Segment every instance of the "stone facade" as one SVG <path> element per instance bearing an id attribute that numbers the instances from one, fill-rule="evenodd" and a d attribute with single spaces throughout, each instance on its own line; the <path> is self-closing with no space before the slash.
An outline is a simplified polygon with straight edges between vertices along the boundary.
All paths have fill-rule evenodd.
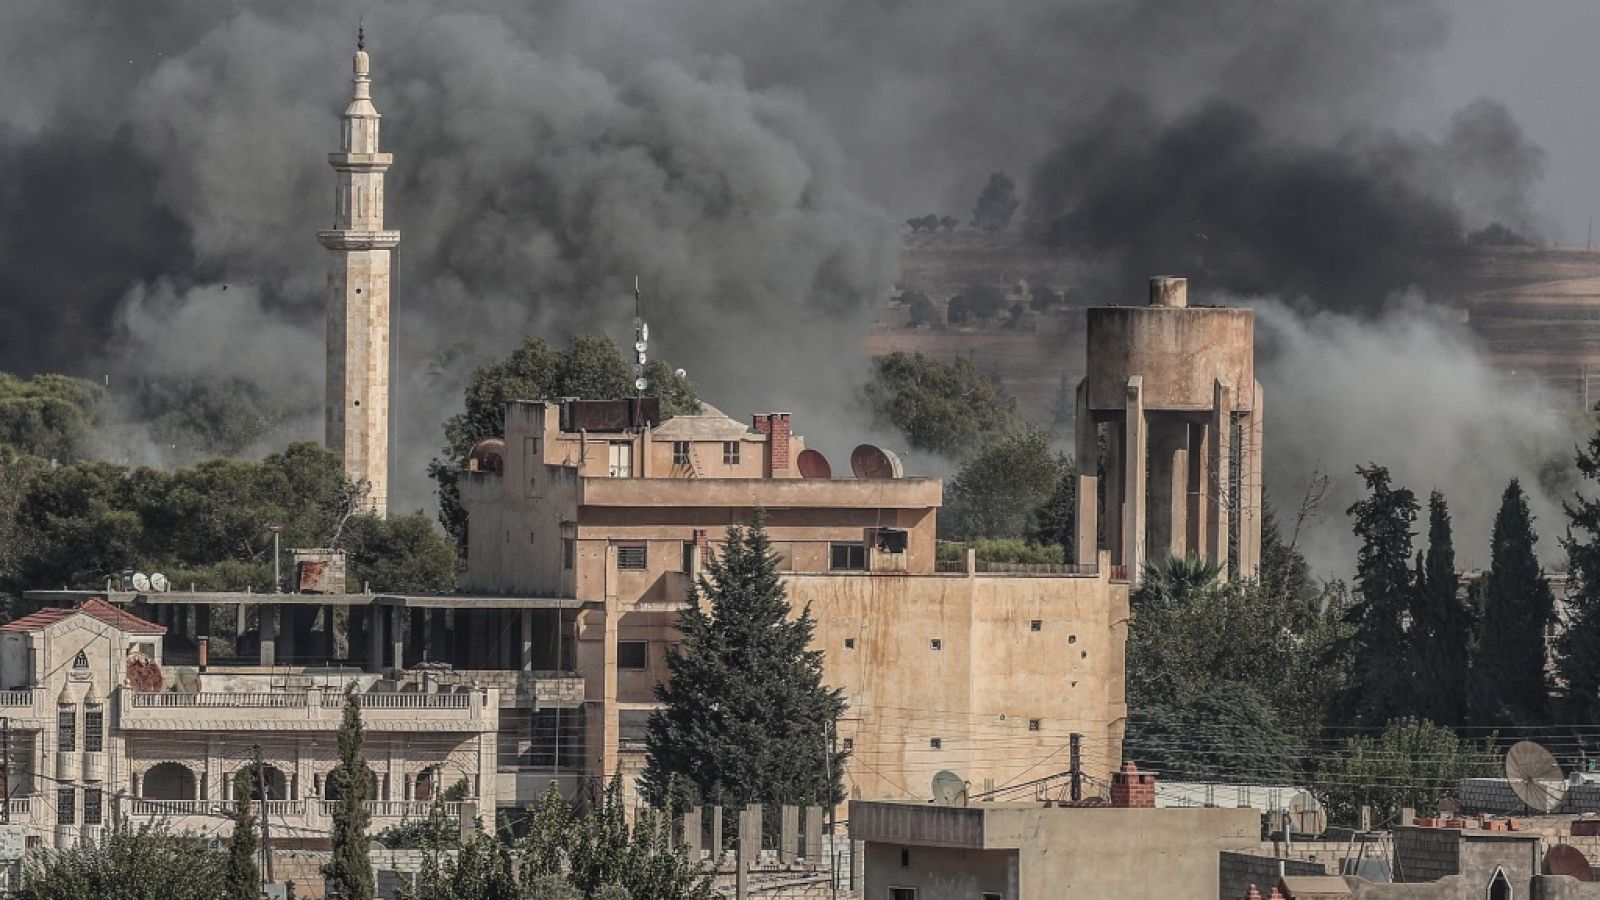
<path id="1" fill-rule="evenodd" d="M 327 287 L 326 443 L 342 456 L 347 477 L 367 490 L 365 508 L 382 515 L 387 509 L 390 382 L 390 254 L 399 241 L 399 232 L 384 228 L 384 175 L 393 156 L 379 151 L 379 115 L 370 99 L 370 59 L 363 48 L 354 57 L 354 96 L 342 115 L 341 149 L 328 158 L 337 175 L 333 229 L 318 232 L 319 241 L 332 252 Z"/>

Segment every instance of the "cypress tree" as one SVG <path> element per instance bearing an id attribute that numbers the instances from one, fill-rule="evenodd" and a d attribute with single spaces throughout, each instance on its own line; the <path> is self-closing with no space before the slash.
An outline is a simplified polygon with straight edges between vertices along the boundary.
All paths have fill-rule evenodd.
<path id="1" fill-rule="evenodd" d="M 1557 644 L 1557 672 L 1564 687 L 1564 718 L 1573 723 L 1592 723 L 1600 719 L 1600 499 L 1589 498 L 1579 491 L 1564 506 L 1569 525 L 1563 543 L 1568 559 L 1567 624 Z M 1587 481 L 1600 481 L 1600 430 L 1596 431 L 1586 446 L 1577 453 L 1576 462 L 1580 475 Z"/>
<path id="2" fill-rule="evenodd" d="M 1411 567 L 1412 530 L 1419 506 L 1412 491 L 1391 486 L 1388 469 L 1372 464 L 1356 469 L 1365 481 L 1370 496 L 1353 504 L 1347 511 L 1355 520 L 1353 532 L 1363 542 L 1357 557 L 1356 587 L 1359 596 L 1346 612 L 1343 621 L 1353 629 L 1346 646 L 1353 660 L 1346 703 L 1352 715 L 1362 723 L 1379 725 L 1406 714 L 1413 704 L 1412 661 L 1404 623 L 1412 603 L 1413 579 Z"/>
<path id="3" fill-rule="evenodd" d="M 1459 596 L 1459 580 L 1456 569 L 1451 518 L 1444 495 L 1435 489 L 1429 496 L 1428 549 L 1420 556 L 1415 588 L 1411 635 L 1420 699 L 1416 709 L 1416 715 L 1437 723 L 1458 724 L 1464 722 L 1467 712 L 1468 675 L 1471 653 L 1472 616 L 1468 607 Z"/>
<path id="4" fill-rule="evenodd" d="M 258 824 L 253 804 L 256 781 L 254 767 L 248 765 L 241 769 L 235 779 L 235 809 L 233 819 L 233 832 L 228 841 L 228 861 L 226 874 L 227 900 L 259 900 L 261 893 L 261 879 L 257 861 L 259 846 Z"/>
<path id="5" fill-rule="evenodd" d="M 679 799 L 684 788 L 693 787 L 705 801 L 736 805 L 755 803 L 835 803 L 842 800 L 842 753 L 831 752 L 829 742 L 845 706 L 841 691 L 822 685 L 823 653 L 808 648 L 816 625 L 808 606 L 794 619 L 760 515 L 752 528 L 730 527 L 722 550 L 711 557 L 678 622 L 683 642 L 668 658 L 670 681 L 655 688 L 661 707 L 650 716 L 647 733 L 647 764 L 642 783 L 646 796 L 660 805 Z"/>
<path id="6" fill-rule="evenodd" d="M 328 776 L 329 789 L 339 797 L 333 811 L 332 858 L 323 871 L 329 882 L 330 896 L 342 900 L 373 900 L 375 889 L 373 872 L 369 856 L 369 815 L 367 804 L 371 793 L 372 773 L 362 754 L 364 735 L 356 691 L 347 692 L 343 717 L 337 738 L 340 763 Z"/>
<path id="7" fill-rule="evenodd" d="M 1545 629 L 1554 619 L 1554 598 L 1536 556 L 1537 537 L 1525 496 L 1517 479 L 1512 479 L 1504 493 L 1491 536 L 1491 568 L 1485 578 L 1482 634 L 1474 662 L 1474 713 L 1483 721 L 1516 726 L 1548 721 L 1550 684 L 1546 671 Z"/>

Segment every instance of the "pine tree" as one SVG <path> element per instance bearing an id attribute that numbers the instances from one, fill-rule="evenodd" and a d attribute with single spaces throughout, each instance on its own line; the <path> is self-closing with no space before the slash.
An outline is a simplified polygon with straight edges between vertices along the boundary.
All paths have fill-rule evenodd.
<path id="1" fill-rule="evenodd" d="M 1475 717 L 1481 721 L 1512 725 L 1538 724 L 1549 720 L 1550 683 L 1546 673 L 1545 632 L 1554 617 L 1554 598 L 1536 556 L 1537 537 L 1526 498 L 1516 478 L 1508 484 L 1493 526 L 1491 541 L 1491 568 L 1485 578 L 1482 632 L 1473 665 Z"/>
<path id="2" fill-rule="evenodd" d="M 258 824 L 253 804 L 256 788 L 256 769 L 252 766 L 244 766 L 235 779 L 235 809 L 233 819 L 233 832 L 228 841 L 227 900 L 259 900 L 261 892 L 261 879 L 257 861 L 259 846 Z"/>
<path id="3" fill-rule="evenodd" d="M 1569 581 L 1566 598 L 1567 622 L 1557 646 L 1557 671 L 1564 688 L 1564 719 L 1576 723 L 1592 723 L 1600 719 L 1600 499 L 1587 497 L 1580 490 L 1564 505 L 1569 527 L 1562 544 L 1567 553 Z M 1600 481 L 1600 430 L 1596 430 L 1585 448 L 1579 450 L 1575 461 L 1580 474 L 1587 481 Z"/>
<path id="4" fill-rule="evenodd" d="M 372 773 L 362 754 L 364 736 L 357 693 L 353 690 L 348 693 L 337 741 L 340 764 L 329 773 L 328 784 L 331 793 L 338 794 L 333 813 L 332 859 L 322 870 L 329 883 L 330 895 L 338 900 L 373 900 L 375 891 L 374 878 L 369 856 L 369 814 L 367 803 L 371 795 Z"/>
<path id="5" fill-rule="evenodd" d="M 1364 479 L 1370 496 L 1352 505 L 1347 512 L 1355 518 L 1354 533 L 1363 541 L 1357 557 L 1356 585 L 1359 596 L 1345 614 L 1344 621 L 1353 628 L 1348 647 L 1353 662 L 1348 692 L 1348 707 L 1357 721 L 1378 726 L 1406 714 L 1412 704 L 1411 661 L 1405 629 L 1405 617 L 1411 606 L 1413 578 L 1410 564 L 1414 523 L 1418 508 L 1414 493 L 1407 489 L 1391 487 L 1389 471 L 1372 463 L 1357 470 Z"/>
<path id="6" fill-rule="evenodd" d="M 655 688 L 661 707 L 649 717 L 647 736 L 647 765 L 642 785 L 648 798 L 660 805 L 677 798 L 684 787 L 693 787 L 704 801 L 735 805 L 754 803 L 840 803 L 844 754 L 830 751 L 830 739 L 845 708 L 842 691 L 822 685 L 823 653 L 808 648 L 816 625 L 808 606 L 794 619 L 760 516 L 752 528 L 730 527 L 723 549 L 712 557 L 678 621 L 683 643 L 668 658 L 670 681 Z"/>
<path id="7" fill-rule="evenodd" d="M 1415 710 L 1418 716 L 1437 723 L 1459 724 L 1465 721 L 1467 710 L 1468 675 L 1471 652 L 1472 615 L 1468 605 L 1459 597 L 1459 581 L 1456 569 L 1451 518 L 1445 497 L 1436 489 L 1429 496 L 1428 550 L 1419 559 L 1412 612 L 1411 643 L 1416 670 L 1419 699 Z"/>

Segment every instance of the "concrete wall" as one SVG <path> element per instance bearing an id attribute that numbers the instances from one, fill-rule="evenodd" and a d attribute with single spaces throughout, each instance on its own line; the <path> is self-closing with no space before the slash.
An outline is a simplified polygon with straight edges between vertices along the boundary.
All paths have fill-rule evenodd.
<path id="1" fill-rule="evenodd" d="M 1276 885 L 1281 875 L 1319 875 L 1328 874 L 1326 867 L 1320 864 L 1294 859 L 1285 859 L 1226 851 L 1219 854 L 1219 897 L 1223 900 L 1237 900 L 1244 897 L 1249 887 L 1253 885 L 1262 890 L 1263 896 L 1270 891 L 1270 885 Z"/>
<path id="2" fill-rule="evenodd" d="M 1138 307 L 1088 308 L 1087 378 L 1089 407 L 1098 410 L 1123 410 L 1129 377 L 1142 376 L 1145 408 L 1161 410 L 1207 410 L 1213 403 L 1213 384 L 1219 379 L 1236 390 L 1235 409 L 1249 411 L 1253 402 L 1249 387 L 1253 382 L 1253 310 L 1244 309 Z"/>
<path id="3" fill-rule="evenodd" d="M 982 850 L 910 847 L 873 843 L 866 846 L 864 898 L 888 898 L 890 887 L 913 887 L 918 889 L 918 900 L 976 900 L 985 892 L 999 893 L 1006 900 L 1019 900 L 1018 885 L 1018 853 L 1014 850 Z M 906 862 L 902 866 L 902 851 Z"/>

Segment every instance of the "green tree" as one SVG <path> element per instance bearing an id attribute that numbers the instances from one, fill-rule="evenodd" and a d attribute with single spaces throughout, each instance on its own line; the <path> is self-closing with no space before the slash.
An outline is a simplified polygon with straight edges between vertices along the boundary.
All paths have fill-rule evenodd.
<path id="1" fill-rule="evenodd" d="M 353 517 L 344 529 L 339 544 L 348 554 L 348 576 L 352 585 L 370 585 L 382 590 L 394 592 L 449 592 L 455 589 L 458 558 L 455 546 L 432 520 L 420 513 L 385 519 L 366 515 Z"/>
<path id="2" fill-rule="evenodd" d="M 1563 688 L 1563 711 L 1565 720 L 1575 723 L 1592 723 L 1600 719 L 1600 498 L 1586 495 L 1580 487 L 1564 505 L 1568 528 L 1562 543 L 1567 555 L 1569 580 L 1566 598 L 1566 626 L 1557 642 L 1556 671 Z M 1576 467 L 1581 478 L 1591 484 L 1600 480 L 1600 428 L 1576 454 Z"/>
<path id="3" fill-rule="evenodd" d="M 1017 429 L 1014 399 L 1007 398 L 995 383 L 977 370 L 970 358 L 962 357 L 948 363 L 916 354 L 896 352 L 874 360 L 872 376 L 860 395 L 875 425 L 894 427 L 904 434 L 912 448 L 957 459 L 965 457 L 985 441 Z"/>
<path id="4" fill-rule="evenodd" d="M 730 527 L 721 551 L 712 555 L 677 622 L 683 641 L 667 658 L 671 679 L 655 688 L 661 707 L 650 715 L 646 737 L 647 761 L 641 787 L 657 805 L 679 800 L 682 788 L 693 788 L 704 801 L 735 805 L 754 803 L 836 803 L 842 800 L 841 770 L 845 755 L 823 753 L 845 707 L 842 691 L 823 686 L 823 653 L 809 648 L 815 625 L 808 605 L 794 618 L 760 517 L 751 528 Z"/>
<path id="5" fill-rule="evenodd" d="M 1411 529 L 1419 507 L 1411 490 L 1391 486 L 1388 470 L 1372 463 L 1357 470 L 1366 482 L 1368 497 L 1353 504 L 1347 512 L 1355 518 L 1354 533 L 1363 542 L 1357 557 L 1356 591 L 1359 599 L 1346 610 L 1345 622 L 1353 629 L 1349 637 L 1351 665 L 1348 706 L 1357 721 L 1370 724 L 1383 723 L 1406 713 L 1412 707 L 1412 665 L 1404 622 L 1412 604 L 1413 579 L 1410 566 L 1413 533 Z"/>
<path id="6" fill-rule="evenodd" d="M 1061 509 L 1050 505 L 1053 499 L 1059 501 L 1058 492 L 1071 467 L 1067 459 L 1051 453 L 1047 433 L 1033 428 L 1000 436 L 973 454 L 962 466 L 955 479 L 949 484 L 945 509 L 939 524 L 948 539 L 967 540 L 983 537 L 1021 537 L 1042 532 L 1037 516 L 1041 511 L 1053 519 L 1046 527 L 1063 525 Z"/>
<path id="7" fill-rule="evenodd" d="M 523 892 L 518 886 L 510 848 L 479 827 L 453 857 L 434 853 L 425 856 L 416 891 L 402 891 L 400 900 L 519 900 L 542 896 Z"/>
<path id="8" fill-rule="evenodd" d="M 979 283 L 965 286 L 948 301 L 946 315 L 949 323 L 956 324 L 971 322 L 989 322 L 998 319 L 1007 309 L 1007 298 L 1005 292 L 995 284 Z"/>
<path id="9" fill-rule="evenodd" d="M 1071 563 L 1075 558 L 1077 507 L 1077 470 L 1071 457 L 1060 455 L 1056 459 L 1058 475 L 1054 489 L 1032 513 L 1032 525 L 1028 536 L 1030 543 L 1041 546 L 1059 546 L 1063 557 L 1056 561 Z"/>
<path id="10" fill-rule="evenodd" d="M 568 879 L 584 896 L 595 898 L 649 898 L 663 900 L 713 900 L 711 877 L 682 851 L 671 848 L 669 837 L 673 806 L 669 803 L 663 813 L 643 809 L 637 814 L 631 831 L 627 824 L 619 777 L 612 780 L 596 809 L 584 817 L 573 819 L 567 830 L 565 856 L 569 863 Z"/>
<path id="11" fill-rule="evenodd" d="M 445 448 L 442 456 L 429 463 L 429 475 L 439 484 L 440 520 L 449 534 L 465 548 L 465 513 L 460 504 L 458 483 L 471 447 L 481 440 L 504 436 L 506 403 L 515 400 L 550 401 L 562 398 L 603 399 L 630 397 L 636 393 L 629 358 L 608 338 L 591 335 L 574 336 L 565 349 L 558 349 L 541 338 L 527 337 L 519 348 L 504 359 L 480 366 L 471 375 L 464 393 L 464 410 L 444 422 Z M 660 359 L 653 359 L 644 367 L 650 394 L 661 399 L 663 417 L 698 413 L 701 404 L 692 383 Z"/>
<path id="12" fill-rule="evenodd" d="M 1416 665 L 1417 711 L 1424 717 L 1435 722 L 1460 723 L 1466 720 L 1468 683 L 1472 630 L 1471 611 L 1460 595 L 1453 543 L 1450 513 L 1444 496 L 1436 490 L 1430 493 L 1428 547 L 1416 577 L 1414 607 L 1411 616 L 1411 642 Z"/>
<path id="13" fill-rule="evenodd" d="M 1258 692 L 1241 685 L 1227 685 L 1177 706 L 1153 705 L 1130 717 L 1124 755 L 1141 767 L 1160 772 L 1164 778 L 1197 781 L 1251 781 L 1280 783 L 1297 779 L 1301 774 L 1298 762 L 1303 755 L 1303 746 L 1279 724 L 1275 710 Z"/>
<path id="14" fill-rule="evenodd" d="M 1014 181 L 1003 172 L 993 172 L 977 199 L 972 219 L 973 226 L 989 233 L 996 233 L 1006 229 L 1020 205 Z"/>
<path id="15" fill-rule="evenodd" d="M 105 390 L 96 383 L 62 375 L 46 374 L 24 379 L 10 373 L 0 372 L 0 446 L 8 447 L 22 454 L 65 461 L 81 458 L 102 418 L 107 399 Z"/>
<path id="16" fill-rule="evenodd" d="M 353 690 L 347 693 L 342 722 L 336 737 L 340 762 L 328 775 L 328 789 L 335 802 L 332 812 L 332 859 L 323 869 L 331 894 L 342 900 L 373 900 L 375 887 L 369 855 L 369 812 L 366 805 L 371 796 L 373 773 L 364 758 L 362 750 L 364 735 L 357 693 Z"/>
<path id="17" fill-rule="evenodd" d="M 1334 754 L 1327 758 L 1317 774 L 1316 785 L 1324 799 L 1331 823 L 1356 826 L 1361 805 L 1372 806 L 1377 823 L 1397 822 L 1401 808 L 1433 809 L 1441 797 L 1457 792 L 1462 778 L 1492 776 L 1499 771 L 1499 758 L 1488 741 L 1481 744 L 1463 741 L 1447 728 L 1423 720 L 1404 718 L 1391 721 L 1378 737 L 1360 736 L 1345 739 Z"/>
<path id="18" fill-rule="evenodd" d="M 83 900 L 90 897 L 111 900 L 213 900 L 229 896 L 228 857 L 223 852 L 211 849 L 199 838 L 173 835 L 159 824 L 135 828 L 113 824 L 99 841 L 60 850 L 47 850 L 29 857 L 22 885 L 7 895 L 15 900 Z"/>
<path id="19" fill-rule="evenodd" d="M 255 767 L 245 765 L 235 778 L 235 809 L 233 819 L 233 831 L 228 840 L 227 885 L 226 900 L 259 900 L 261 893 L 261 878 L 256 858 L 259 848 L 259 833 L 253 798 L 256 794 Z"/>
<path id="20" fill-rule="evenodd" d="M 1476 721 L 1527 726 L 1549 721 L 1550 682 L 1546 674 L 1545 634 L 1548 625 L 1554 621 L 1554 598 L 1536 555 L 1537 537 L 1526 498 L 1517 479 L 1512 479 L 1505 491 L 1493 527 L 1491 539 L 1491 567 L 1485 577 L 1482 632 L 1473 663 L 1473 704 Z"/>

